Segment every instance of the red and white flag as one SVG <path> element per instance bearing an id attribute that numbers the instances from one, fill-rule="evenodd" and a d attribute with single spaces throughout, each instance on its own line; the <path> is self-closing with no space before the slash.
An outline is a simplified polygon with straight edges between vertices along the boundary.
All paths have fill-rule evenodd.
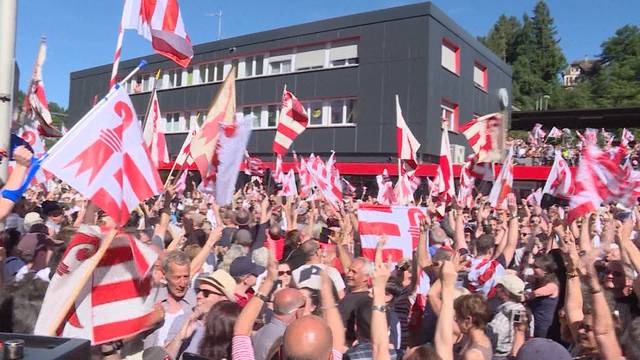
<path id="1" fill-rule="evenodd" d="M 283 196 L 289 197 L 292 196 L 296 196 L 298 195 L 296 183 L 295 178 L 295 174 L 291 168 L 283 177 L 282 187 L 281 194 Z"/>
<path id="2" fill-rule="evenodd" d="M 563 132 L 557 128 L 556 127 L 552 127 L 547 137 L 548 138 L 559 138 L 562 136 Z"/>
<path id="3" fill-rule="evenodd" d="M 621 143 L 625 146 L 626 146 L 630 143 L 629 142 L 635 141 L 635 138 L 633 134 L 628 129 L 624 128 L 623 128 L 621 140 Z"/>
<path id="4" fill-rule="evenodd" d="M 460 130 L 467 139 L 474 152 L 477 156 L 479 162 L 483 162 L 500 161 L 503 150 L 502 140 L 503 120 L 501 113 L 492 113 L 472 120 L 463 126 Z"/>
<path id="5" fill-rule="evenodd" d="M 570 210 L 567 217 L 567 223 L 569 224 L 579 217 L 596 210 L 601 204 L 619 200 L 625 198 L 625 193 L 629 191 L 629 174 L 620 166 L 622 153 L 614 159 L 600 149 L 593 143 L 583 149 L 582 156 L 576 172 L 574 196 L 571 196 L 569 204 Z"/>
<path id="6" fill-rule="evenodd" d="M 116 236 L 86 283 L 61 326 L 57 331 L 57 336 L 89 339 L 93 346 L 126 338 L 146 330 L 152 326 L 153 304 L 145 302 L 151 291 L 151 280 L 149 272 L 157 258 L 157 254 L 150 248 L 129 234 L 122 234 Z M 35 326 L 34 335 L 48 335 L 54 320 L 65 314 L 60 313 L 69 295 L 78 282 L 90 272 L 90 261 L 100 246 L 102 236 L 97 228 L 84 225 L 72 238 L 49 284 Z"/>
<path id="7" fill-rule="evenodd" d="M 245 174 L 251 176 L 264 176 L 264 164 L 262 160 L 256 157 L 251 157 L 248 152 L 246 152 L 244 162 L 244 168 L 241 167 L 241 171 L 244 171 Z"/>
<path id="8" fill-rule="evenodd" d="M 361 204 L 357 212 L 358 222 L 358 226 L 362 247 L 362 255 L 372 260 L 374 259 L 376 245 L 381 235 L 387 235 L 388 239 L 386 245 L 382 251 L 383 259 L 387 259 L 390 255 L 393 262 L 397 262 L 404 258 L 412 258 L 413 249 L 417 247 L 420 234 L 420 222 L 427 216 L 425 207 L 405 206 L 367 205 Z"/>
<path id="9" fill-rule="evenodd" d="M 122 18 L 122 29 L 133 29 L 137 30 L 138 34 L 151 41 L 153 47 L 156 52 L 172 60 L 179 65 L 187 68 L 193 56 L 193 50 L 190 38 L 187 33 L 181 16 L 181 12 L 177 0 L 126 0 L 124 7 Z"/>
<path id="10" fill-rule="evenodd" d="M 176 182 L 174 189 L 175 189 L 176 193 L 180 193 L 179 194 L 183 193 L 186 189 L 186 182 L 188 171 L 184 170 Z"/>
<path id="11" fill-rule="evenodd" d="M 161 163 L 168 163 L 170 160 L 164 132 L 164 125 L 162 121 L 156 89 L 154 88 L 151 94 L 148 114 L 145 120 L 145 126 L 143 132 L 143 138 L 155 167 L 158 168 Z"/>
<path id="12" fill-rule="evenodd" d="M 284 177 L 285 175 L 283 169 L 283 162 L 282 155 L 280 154 L 276 154 L 276 161 L 275 170 L 273 176 L 275 182 L 281 185 L 284 181 Z"/>
<path id="13" fill-rule="evenodd" d="M 469 158 L 462 168 L 461 171 L 459 188 L 457 200 L 459 205 L 463 207 L 469 208 L 473 208 L 475 205 L 475 200 L 474 196 L 473 191 L 475 187 L 475 182 L 476 178 L 472 172 L 473 163 L 469 161 Z"/>
<path id="14" fill-rule="evenodd" d="M 38 158 L 43 157 L 46 153 L 46 149 L 45 144 L 39 133 L 36 129 L 31 126 L 25 124 L 22 128 L 19 129 L 17 135 L 27 142 L 31 147 L 33 151 L 34 156 Z M 31 185 L 45 184 L 48 179 L 52 178 L 51 174 L 42 169 L 39 169 L 31 181 Z"/>
<path id="15" fill-rule="evenodd" d="M 153 165 L 143 141 L 140 125 L 135 116 L 136 113 L 125 88 L 121 87 L 111 93 L 109 97 L 81 119 L 66 135 L 55 144 L 42 164 L 42 168 L 64 181 L 103 210 L 119 225 L 123 225 L 127 222 L 130 212 L 141 202 L 161 192 L 163 187 L 156 169 Z"/>
<path id="16" fill-rule="evenodd" d="M 441 147 L 438 170 L 437 171 L 437 181 L 433 181 L 437 184 L 437 193 L 440 200 L 443 204 L 449 204 L 455 197 L 455 190 L 452 164 L 449 158 L 449 148 L 450 150 L 448 131 L 445 127 L 442 130 Z"/>
<path id="17" fill-rule="evenodd" d="M 34 64 L 31 81 L 23 102 L 23 110 L 26 116 L 34 119 L 38 121 L 38 130 L 41 135 L 47 137 L 61 137 L 62 133 L 54 127 L 46 96 L 42 76 L 42 66 L 46 57 L 46 41 L 43 37 L 40 44 L 38 55 Z"/>
<path id="18" fill-rule="evenodd" d="M 421 145 L 412 133 L 403 117 L 399 101 L 399 96 L 396 94 L 396 129 L 397 153 L 398 159 L 406 161 L 411 167 L 416 168 L 417 164 L 417 151 Z"/>
<path id="19" fill-rule="evenodd" d="M 378 204 L 389 205 L 395 205 L 397 202 L 393 185 L 389 177 L 387 169 L 384 169 L 383 174 L 376 176 L 376 179 L 378 187 L 378 192 L 376 200 Z"/>
<path id="20" fill-rule="evenodd" d="M 540 206 L 543 194 L 542 189 L 543 188 L 538 188 L 537 190 L 530 193 L 525 199 L 527 204 L 534 206 Z"/>
<path id="21" fill-rule="evenodd" d="M 505 270 L 498 260 L 494 259 L 487 259 L 477 258 L 472 260 L 470 269 L 468 274 L 466 288 L 472 293 L 478 293 L 483 295 L 487 299 L 491 299 L 495 296 L 496 290 L 495 286 L 498 279 L 503 275 Z"/>
<path id="22" fill-rule="evenodd" d="M 601 130 L 601 133 L 603 137 L 604 142 L 609 146 L 611 146 L 612 142 L 614 141 L 615 137 L 611 132 L 607 132 L 603 127 Z"/>
<path id="23" fill-rule="evenodd" d="M 307 168 L 311 176 L 312 182 L 321 193 L 324 198 L 335 208 L 339 208 L 343 202 L 342 193 L 342 181 L 338 170 L 333 162 L 328 161 L 328 165 L 324 163 L 318 155 L 311 161 L 307 162 Z"/>
<path id="24" fill-rule="evenodd" d="M 286 154 L 289 148 L 297 136 L 301 134 L 306 128 L 308 124 L 308 116 L 304 108 L 298 99 L 293 94 L 293 93 L 284 89 L 282 100 L 282 105 L 278 122 L 277 131 L 272 148 L 274 153 L 282 155 Z"/>
<path id="25" fill-rule="evenodd" d="M 190 166 L 194 163 L 190 152 L 191 150 L 191 144 L 199 129 L 196 122 L 196 128 L 191 129 L 188 133 L 185 139 L 178 155 L 175 161 L 177 166 L 181 167 L 185 165 Z"/>
<path id="26" fill-rule="evenodd" d="M 498 208 L 507 209 L 507 196 L 512 191 L 513 185 L 513 148 L 511 148 L 503 164 L 500 172 L 494 183 L 488 198 L 490 203 L 493 208 Z"/>
<path id="27" fill-rule="evenodd" d="M 555 153 L 555 159 L 548 178 L 542 192 L 543 194 L 547 193 L 559 198 L 569 199 L 572 194 L 573 196 L 574 189 L 573 176 L 567 163 L 562 157 L 561 153 L 559 151 Z"/>
<path id="28" fill-rule="evenodd" d="M 302 199 L 306 198 L 311 195 L 312 184 L 312 180 L 307 163 L 308 158 L 306 161 L 301 155 L 300 162 L 298 166 L 298 171 L 300 182 L 300 195 Z M 297 156 L 294 152 L 294 162 Z"/>
<path id="29" fill-rule="evenodd" d="M 251 125 L 256 117 L 252 114 L 245 116 L 242 114 L 237 114 L 237 118 L 232 131 L 221 131 L 218 143 L 218 150 L 217 154 L 219 161 L 217 168 L 217 174 L 215 184 L 215 200 L 218 205 L 223 205 L 231 203 L 233 199 L 233 194 L 239 173 L 251 132 Z"/>
<path id="30" fill-rule="evenodd" d="M 534 127 L 532 130 L 532 135 L 536 141 L 536 143 L 545 139 L 546 134 L 547 133 L 542 130 L 543 125 L 538 123 L 537 122 L 534 126 Z"/>
<path id="31" fill-rule="evenodd" d="M 421 183 L 420 177 L 415 176 L 415 170 L 407 172 L 400 177 L 397 182 L 394 190 L 396 199 L 397 199 L 397 204 L 402 205 L 408 205 L 414 203 L 414 194 L 417 189 Z"/>
<path id="32" fill-rule="evenodd" d="M 235 68 L 232 67 L 223 83 L 220 87 L 214 99 L 211 107 L 205 119 L 201 128 L 192 140 L 190 148 L 190 153 L 200 173 L 203 185 L 207 187 L 210 182 L 215 182 L 218 164 L 217 152 L 219 145 L 220 130 L 222 129 L 227 135 L 232 134 L 236 126 L 235 121 L 236 103 L 235 80 Z M 240 154 L 244 154 L 244 149 Z"/>

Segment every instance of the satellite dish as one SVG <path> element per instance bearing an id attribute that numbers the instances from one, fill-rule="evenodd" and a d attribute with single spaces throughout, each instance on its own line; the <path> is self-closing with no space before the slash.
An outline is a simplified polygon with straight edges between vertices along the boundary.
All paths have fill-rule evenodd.
<path id="1" fill-rule="evenodd" d="M 500 88 L 498 91 L 498 96 L 500 103 L 501 110 L 504 110 L 508 108 L 509 104 L 509 96 L 508 91 L 504 88 Z"/>

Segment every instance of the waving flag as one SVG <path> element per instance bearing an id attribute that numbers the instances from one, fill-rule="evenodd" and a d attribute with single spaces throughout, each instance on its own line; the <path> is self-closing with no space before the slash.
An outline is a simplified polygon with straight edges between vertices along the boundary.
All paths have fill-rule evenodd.
<path id="1" fill-rule="evenodd" d="M 467 161 L 463 166 L 461 170 L 460 183 L 458 195 L 457 200 L 460 206 L 468 208 L 473 208 L 475 205 L 475 200 L 473 190 L 475 187 L 475 182 L 476 178 L 473 174 L 472 170 L 474 165 L 472 161 L 476 156 L 470 156 Z"/>
<path id="2" fill-rule="evenodd" d="M 550 131 L 547 137 L 548 138 L 558 138 L 562 136 L 563 132 L 557 128 L 555 127 L 553 127 Z"/>
<path id="3" fill-rule="evenodd" d="M 186 181 L 188 173 L 188 171 L 184 170 L 176 182 L 174 189 L 176 193 L 182 194 L 186 189 Z"/>
<path id="4" fill-rule="evenodd" d="M 411 167 L 415 168 L 417 165 L 417 157 L 416 153 L 421 145 L 412 133 L 407 124 L 402 114 L 398 95 L 396 95 L 396 127 L 397 153 L 398 159 L 405 160 Z"/>
<path id="5" fill-rule="evenodd" d="M 296 196 L 298 195 L 296 183 L 295 179 L 295 175 L 292 168 L 287 172 L 287 174 L 283 176 L 281 195 L 287 197 L 292 196 Z"/>
<path id="6" fill-rule="evenodd" d="M 276 183 L 282 184 L 284 181 L 284 177 L 285 175 L 283 171 L 283 162 L 282 155 L 280 154 L 276 154 L 276 164 L 273 178 Z"/>
<path id="7" fill-rule="evenodd" d="M 338 170 L 333 162 L 329 161 L 325 164 L 318 155 L 306 163 L 307 169 L 309 171 L 313 183 L 325 199 L 336 208 L 339 208 L 343 202 L 342 193 L 342 181 Z"/>
<path id="8" fill-rule="evenodd" d="M 562 198 L 567 199 L 572 195 L 574 191 L 573 176 L 566 161 L 562 158 L 561 154 L 558 150 L 555 154 L 555 159 L 548 178 L 543 189 L 542 193 L 551 195 Z"/>
<path id="9" fill-rule="evenodd" d="M 51 335 L 50 330 L 51 325 L 59 316 L 64 303 L 72 290 L 82 278 L 88 275 L 89 279 L 69 312 L 65 321 L 57 332 L 57 336 L 89 339 L 93 345 L 101 344 L 130 337 L 152 326 L 153 306 L 145 301 L 151 290 L 151 280 L 149 271 L 157 259 L 157 254 L 150 248 L 129 234 L 120 234 L 116 236 L 91 275 L 90 259 L 100 247 L 102 236 L 97 228 L 84 225 L 72 238 L 48 286 L 34 330 L 35 335 Z"/>
<path id="10" fill-rule="evenodd" d="M 381 235 L 387 235 L 388 239 L 386 244 L 382 252 L 384 260 L 391 256 L 392 262 L 397 262 L 404 258 L 412 258 L 413 251 L 417 246 L 420 234 L 420 223 L 422 219 L 426 218 L 426 208 L 422 207 L 409 206 L 399 206 L 369 205 L 361 204 L 357 212 L 358 222 L 358 230 L 361 239 L 363 256 L 373 260 L 377 243 Z"/>
<path id="11" fill-rule="evenodd" d="M 264 176 L 264 164 L 262 160 L 256 157 L 251 157 L 248 152 L 246 152 L 244 162 L 244 168 L 240 168 L 242 172 L 243 170 L 245 174 L 251 176 Z"/>
<path id="12" fill-rule="evenodd" d="M 155 86 L 151 94 L 148 114 L 145 120 L 145 126 L 143 132 L 143 138 L 151 157 L 152 162 L 156 168 L 159 168 L 160 163 L 168 163 L 170 160 L 164 132 L 164 127 L 162 123 L 161 114 L 156 90 Z"/>
<path id="13" fill-rule="evenodd" d="M 190 152 L 191 148 L 191 143 L 199 130 L 196 123 L 196 128 L 190 130 L 182 145 L 179 153 L 175 161 L 177 166 L 181 167 L 185 165 L 191 166 L 193 163 L 193 159 Z"/>
<path id="14" fill-rule="evenodd" d="M 255 117 L 253 114 L 245 116 L 241 114 L 237 114 L 237 119 L 235 123 L 233 131 L 225 131 L 221 132 L 218 144 L 219 149 L 217 153 L 219 160 L 219 164 L 217 168 L 218 175 L 215 182 L 215 200 L 218 205 L 223 205 L 231 203 L 233 199 L 233 195 L 239 172 L 241 163 L 244 157 L 251 132 L 251 125 Z"/>
<path id="15" fill-rule="evenodd" d="M 41 135 L 47 137 L 61 137 L 62 133 L 54 127 L 45 92 L 42 76 L 42 66 L 46 57 L 46 41 L 44 36 L 41 41 L 37 58 L 33 69 L 32 78 L 27 93 L 24 98 L 23 106 L 23 110 L 28 117 L 35 119 L 39 122 L 38 130 Z"/>
<path id="16" fill-rule="evenodd" d="M 445 205 L 455 198 L 455 192 L 453 172 L 452 166 L 449 157 L 449 148 L 450 150 L 448 131 L 445 127 L 442 130 L 441 147 L 438 170 L 437 171 L 437 193 L 440 200 Z"/>
<path id="17" fill-rule="evenodd" d="M 397 182 L 394 190 L 398 205 L 408 205 L 414 202 L 414 194 L 417 189 L 420 185 L 421 181 L 419 177 L 415 176 L 415 169 L 400 176 Z"/>
<path id="18" fill-rule="evenodd" d="M 187 67 L 193 56 L 193 50 L 191 42 L 184 25 L 177 0 L 126 0 L 122 17 L 122 29 L 133 29 L 137 30 L 138 34 L 151 42 L 153 47 L 156 52 L 170 59 L 182 67 Z"/>
<path id="19" fill-rule="evenodd" d="M 483 162 L 500 161 L 502 156 L 503 148 L 502 142 L 503 122 L 501 113 L 492 113 L 472 120 L 463 126 L 460 130 L 467 139 L 477 157 L 479 162 Z"/>
<path id="20" fill-rule="evenodd" d="M 218 160 L 216 155 L 221 127 L 227 136 L 232 135 L 235 130 L 236 95 L 235 88 L 235 67 L 232 67 L 214 99 L 211 107 L 201 128 L 192 140 L 190 148 L 190 153 L 200 173 L 204 187 L 208 186 L 210 182 L 215 181 L 217 172 Z"/>
<path id="21" fill-rule="evenodd" d="M 307 165 L 307 161 L 301 155 L 299 165 L 297 170 L 299 175 L 301 189 L 300 190 L 300 194 L 301 198 L 306 198 L 311 195 L 312 181 L 311 174 Z M 294 152 L 294 160 L 298 157 Z"/>
<path id="22" fill-rule="evenodd" d="M 280 155 L 283 155 L 287 153 L 289 148 L 297 136 L 301 134 L 306 128 L 308 124 L 308 116 L 304 108 L 300 102 L 292 92 L 286 90 L 285 88 L 282 99 L 282 105 L 278 122 L 277 130 L 273 145 L 273 152 Z"/>
<path id="23" fill-rule="evenodd" d="M 395 205 L 397 201 L 395 195 L 392 182 L 389 177 L 387 169 L 383 169 L 383 174 L 376 176 L 376 179 L 378 187 L 378 192 L 376 200 L 379 204 L 388 205 Z"/>
<path id="24" fill-rule="evenodd" d="M 139 123 L 135 117 L 136 112 L 124 87 L 119 87 L 104 101 L 86 115 L 71 129 L 67 135 L 56 143 L 42 164 L 43 168 L 67 183 L 106 212 L 118 225 L 123 225 L 127 222 L 130 212 L 141 202 L 160 193 L 163 187 L 156 169 L 152 163 L 143 141 Z"/>
<path id="25" fill-rule="evenodd" d="M 46 151 L 45 144 L 37 130 L 30 126 L 24 125 L 18 132 L 18 136 L 24 140 L 29 146 L 35 157 L 40 158 L 46 155 Z M 31 183 L 33 185 L 39 184 L 43 184 L 52 177 L 42 169 L 35 174 Z"/>
<path id="26" fill-rule="evenodd" d="M 506 209 L 507 207 L 507 195 L 512 191 L 513 185 L 513 148 L 511 148 L 498 176 L 495 181 L 489 195 L 489 201 L 492 207 Z"/>
<path id="27" fill-rule="evenodd" d="M 624 128 L 622 132 L 622 134 L 621 143 L 625 146 L 626 146 L 631 142 L 635 141 L 635 138 L 633 134 L 628 129 Z"/>

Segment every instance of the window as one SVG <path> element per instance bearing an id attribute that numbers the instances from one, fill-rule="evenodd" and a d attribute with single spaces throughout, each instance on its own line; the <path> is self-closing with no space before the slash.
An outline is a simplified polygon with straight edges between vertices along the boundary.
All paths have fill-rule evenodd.
<path id="1" fill-rule="evenodd" d="M 278 74 L 291 72 L 291 60 L 282 60 L 284 61 L 280 61 L 270 62 L 270 70 L 271 74 Z"/>
<path id="2" fill-rule="evenodd" d="M 180 131 L 180 113 L 176 112 L 177 113 L 167 113 L 165 117 L 166 121 L 165 129 L 167 133 Z"/>
<path id="3" fill-rule="evenodd" d="M 441 58 L 441 62 L 443 67 L 457 75 L 460 75 L 459 47 L 456 45 L 445 39 L 443 39 L 442 45 Z"/>
<path id="4" fill-rule="evenodd" d="M 306 110 L 309 117 L 309 125 L 324 125 L 323 116 L 323 105 L 321 101 L 317 101 L 305 105 Z"/>
<path id="5" fill-rule="evenodd" d="M 330 123 L 333 124 L 339 124 L 343 123 L 344 119 L 343 120 L 344 110 L 344 101 L 342 100 L 334 100 L 330 102 L 331 116 Z"/>
<path id="6" fill-rule="evenodd" d="M 244 76 L 246 77 L 250 77 L 254 75 L 254 57 L 252 56 L 248 56 L 250 57 L 245 58 L 244 64 L 245 64 Z"/>
<path id="7" fill-rule="evenodd" d="M 326 50 L 324 45 L 320 46 L 310 47 L 299 49 L 296 55 L 295 63 L 296 71 L 300 71 L 316 69 L 320 69 L 324 67 L 325 61 L 325 56 Z"/>
<path id="8" fill-rule="evenodd" d="M 185 70 L 186 76 L 186 81 L 184 85 L 189 86 L 193 85 L 193 67 L 189 67 L 189 68 Z"/>
<path id="9" fill-rule="evenodd" d="M 279 107 L 276 105 L 269 105 L 268 107 L 267 114 L 268 112 L 267 119 L 267 127 L 275 127 L 277 124 L 277 120 L 279 116 Z"/>
<path id="10" fill-rule="evenodd" d="M 245 116 L 253 114 L 255 117 L 253 120 L 252 128 L 258 128 L 262 127 L 261 116 L 262 110 L 262 106 L 247 106 L 243 108 L 243 113 Z"/>
<path id="11" fill-rule="evenodd" d="M 345 101 L 345 123 L 349 124 L 353 124 L 357 114 L 357 103 L 355 99 L 349 99 Z"/>
<path id="12" fill-rule="evenodd" d="M 232 61 L 231 59 L 231 64 L 234 68 L 235 66 L 235 77 L 238 78 L 238 74 L 239 74 L 238 70 L 239 66 L 239 59 L 233 59 Z"/>
<path id="13" fill-rule="evenodd" d="M 486 92 L 488 88 L 488 80 L 487 67 L 477 62 L 474 65 L 474 82 L 475 86 L 481 89 Z"/>
<path id="14" fill-rule="evenodd" d="M 329 62 L 331 67 L 336 67 L 350 65 L 355 65 L 359 64 L 357 43 L 353 41 L 348 41 L 350 42 L 345 42 L 333 44 L 329 51 Z"/>
<path id="15" fill-rule="evenodd" d="M 168 77 L 169 86 L 167 87 L 174 87 L 181 86 L 182 78 L 182 69 L 174 69 L 176 70 L 172 70 L 168 71 L 169 76 Z"/>
<path id="16" fill-rule="evenodd" d="M 264 62 L 264 55 L 256 55 L 255 58 L 255 64 L 254 66 L 255 70 L 255 74 L 253 74 L 257 76 L 263 74 Z"/>
<path id="17" fill-rule="evenodd" d="M 458 105 L 448 101 L 442 99 L 441 108 L 441 115 L 443 122 L 447 120 L 447 129 L 450 131 L 458 131 Z"/>
<path id="18" fill-rule="evenodd" d="M 215 81 L 222 81 L 224 78 L 224 64 L 223 62 L 219 62 L 214 64 L 215 68 Z"/>

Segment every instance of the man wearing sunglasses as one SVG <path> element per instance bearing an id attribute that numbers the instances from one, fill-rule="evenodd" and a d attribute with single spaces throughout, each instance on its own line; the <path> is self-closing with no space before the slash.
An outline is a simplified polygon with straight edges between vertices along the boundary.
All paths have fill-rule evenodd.
<path id="1" fill-rule="evenodd" d="M 211 308 L 217 303 L 224 300 L 235 301 L 234 291 L 236 286 L 236 282 L 230 274 L 223 270 L 219 269 L 212 273 L 202 275 L 196 280 L 195 284 L 196 300 L 197 304 L 192 314 L 182 315 L 183 319 L 176 321 L 170 330 L 167 338 L 172 340 L 166 347 L 168 353 L 176 360 L 182 352 L 198 353 L 201 341 L 205 334 L 205 328 L 204 319 Z"/>

